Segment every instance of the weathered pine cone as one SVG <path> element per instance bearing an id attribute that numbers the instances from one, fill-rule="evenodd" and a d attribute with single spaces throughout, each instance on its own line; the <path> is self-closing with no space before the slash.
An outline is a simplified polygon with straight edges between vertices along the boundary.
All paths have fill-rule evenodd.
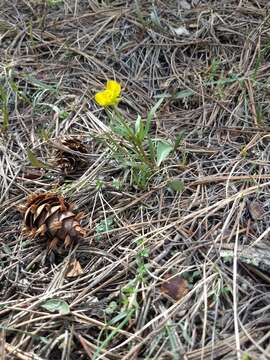
<path id="1" fill-rule="evenodd" d="M 70 136 L 66 136 L 61 139 L 57 149 L 53 153 L 53 164 L 57 166 L 65 175 L 74 175 L 79 173 L 84 170 L 87 166 L 87 162 L 85 157 L 78 154 L 72 153 L 75 151 L 78 153 L 85 154 L 88 152 L 87 147 L 78 139 Z"/>
<path id="2" fill-rule="evenodd" d="M 39 193 L 30 195 L 25 206 L 21 207 L 21 210 L 24 214 L 24 227 L 23 231 L 34 238 L 38 236 L 42 237 L 48 240 L 48 248 L 49 252 L 56 249 L 63 244 L 65 248 L 72 246 L 78 239 L 86 235 L 86 231 L 81 227 L 80 222 L 83 216 L 82 213 L 75 214 L 72 210 L 72 205 L 66 202 L 64 198 L 51 192 L 46 193 Z"/>

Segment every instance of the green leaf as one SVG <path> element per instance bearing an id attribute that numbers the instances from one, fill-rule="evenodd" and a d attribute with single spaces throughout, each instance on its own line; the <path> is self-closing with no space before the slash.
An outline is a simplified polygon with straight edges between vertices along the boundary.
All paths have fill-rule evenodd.
<path id="1" fill-rule="evenodd" d="M 176 93 L 175 96 L 176 99 L 181 99 L 192 96 L 194 93 L 194 91 L 187 89 L 183 90 L 182 90 Z"/>
<path id="2" fill-rule="evenodd" d="M 127 123 L 123 123 L 120 121 L 116 119 L 110 125 L 114 133 L 128 140 L 134 136 L 134 132 L 132 128 Z"/>
<path id="3" fill-rule="evenodd" d="M 124 187 L 123 186 L 122 182 L 118 179 L 113 179 L 112 184 L 112 185 L 116 190 L 120 190 Z"/>
<path id="4" fill-rule="evenodd" d="M 59 299 L 48 299 L 50 300 L 46 300 L 43 304 L 42 302 L 41 307 L 47 310 L 52 313 L 55 312 L 57 312 L 62 315 L 65 315 L 70 313 L 70 309 L 68 304 L 63 300 Z"/>
<path id="5" fill-rule="evenodd" d="M 113 325 L 117 324 L 120 320 L 125 319 L 126 319 L 127 315 L 128 317 L 129 312 L 128 310 L 124 310 L 118 314 L 110 320 L 109 324 L 112 325 Z"/>
<path id="6" fill-rule="evenodd" d="M 103 234 L 113 229 L 114 227 L 114 220 L 110 217 L 100 221 L 100 223 L 98 223 L 95 230 L 96 234 L 96 240 L 101 240 L 102 238 L 102 234 Z"/>
<path id="7" fill-rule="evenodd" d="M 252 358 L 248 355 L 250 354 L 244 353 L 241 358 L 241 360 L 252 360 Z"/>
<path id="8" fill-rule="evenodd" d="M 140 115 L 138 115 L 138 116 L 135 123 L 135 135 L 139 143 L 142 143 L 143 139 L 144 141 L 145 133 L 145 128 L 144 124 Z"/>
<path id="9" fill-rule="evenodd" d="M 37 87 L 38 89 L 47 90 L 51 91 L 52 92 L 56 92 L 57 90 L 57 88 L 54 84 L 54 86 L 41 81 L 31 76 L 27 75 L 22 77 L 23 79 Z"/>
<path id="10" fill-rule="evenodd" d="M 7 130 L 8 129 L 9 121 L 8 102 L 8 97 L 6 92 L 3 86 L 0 85 L 0 101 L 2 113 L 3 123 L 3 130 Z"/>
<path id="11" fill-rule="evenodd" d="M 157 166 L 161 166 L 160 165 L 169 155 L 174 148 L 174 147 L 171 143 L 163 141 L 159 141 L 157 144 Z"/>
<path id="12" fill-rule="evenodd" d="M 57 106 L 56 105 L 44 102 L 39 102 L 35 105 L 42 106 L 46 106 L 53 110 L 56 114 L 58 114 L 59 117 L 61 113 L 62 112 L 60 108 Z"/>
<path id="13" fill-rule="evenodd" d="M 152 162 L 153 164 L 155 160 L 155 152 L 154 141 L 150 138 L 148 138 L 148 146 L 150 158 Z"/>
<path id="14" fill-rule="evenodd" d="M 48 0 L 48 5 L 49 7 L 53 7 L 59 5 L 63 3 L 63 0 Z"/>
<path id="15" fill-rule="evenodd" d="M 146 248 L 142 250 L 138 255 L 141 257 L 145 257 L 145 258 L 149 257 L 150 251 L 150 250 Z"/>
<path id="16" fill-rule="evenodd" d="M 69 112 L 64 110 L 61 110 L 59 114 L 59 118 L 60 120 L 64 120 L 68 118 L 69 114 Z"/>
<path id="17" fill-rule="evenodd" d="M 185 137 L 185 134 L 183 130 L 182 132 L 179 133 L 181 134 L 176 135 L 175 144 L 174 143 L 174 148 L 177 149 L 182 142 Z"/>
<path id="18" fill-rule="evenodd" d="M 170 189 L 176 192 L 183 192 L 184 188 L 185 188 L 184 183 L 180 180 L 173 180 L 169 182 L 167 183 L 169 184 L 167 184 Z"/>
<path id="19" fill-rule="evenodd" d="M 3 252 L 6 254 L 11 254 L 12 252 L 11 248 L 6 244 L 3 244 L 2 247 Z"/>
<path id="20" fill-rule="evenodd" d="M 135 135 L 138 135 L 140 133 L 142 124 L 142 119 L 140 115 L 138 115 L 135 123 Z"/>
<path id="21" fill-rule="evenodd" d="M 164 99 L 165 98 L 162 98 L 157 101 L 157 102 L 152 108 L 149 112 L 147 118 L 145 129 L 145 135 L 147 135 L 149 133 L 150 127 L 151 122 L 156 112 L 160 106 Z"/>
<path id="22" fill-rule="evenodd" d="M 110 302 L 105 310 L 105 313 L 109 315 L 113 314 L 117 309 L 118 305 L 116 301 L 111 301 L 113 302 Z"/>
<path id="23" fill-rule="evenodd" d="M 162 27 L 159 16 L 158 15 L 156 8 L 154 7 L 152 12 L 150 14 L 150 18 L 153 24 L 159 27 Z"/>
<path id="24" fill-rule="evenodd" d="M 31 164 L 32 167 L 39 168 L 43 168 L 48 169 L 49 167 L 48 165 L 37 159 L 36 155 L 29 149 L 28 148 L 27 153 L 28 159 Z"/>

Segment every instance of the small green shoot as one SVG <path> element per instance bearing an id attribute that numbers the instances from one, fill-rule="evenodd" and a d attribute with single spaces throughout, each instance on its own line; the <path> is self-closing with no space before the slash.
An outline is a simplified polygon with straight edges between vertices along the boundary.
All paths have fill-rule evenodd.
<path id="1" fill-rule="evenodd" d="M 111 301 L 108 305 L 106 309 L 105 308 L 105 312 L 107 315 L 111 315 L 116 312 L 116 311 L 118 307 L 118 305 L 116 301 Z"/>
<path id="2" fill-rule="evenodd" d="M 41 127 L 37 129 L 37 134 L 40 139 L 40 140 L 44 141 L 48 141 L 51 137 L 53 132 L 52 128 L 50 129 L 46 127 Z"/>
<path id="3" fill-rule="evenodd" d="M 169 181 L 167 185 L 169 189 L 175 192 L 183 192 L 185 188 L 185 187 L 184 183 L 180 180 L 174 179 L 176 180 Z"/>
<path id="4" fill-rule="evenodd" d="M 98 191 L 100 191 L 104 186 L 104 182 L 102 180 L 98 179 L 97 178 L 95 186 Z"/>
<path id="5" fill-rule="evenodd" d="M 3 130 L 5 131 L 8 129 L 9 123 L 9 119 L 8 102 L 8 97 L 6 92 L 3 86 L 0 85 L 0 109 L 2 113 L 3 122 L 2 125 Z"/>
<path id="6" fill-rule="evenodd" d="M 99 241 L 102 239 L 103 235 L 104 234 L 113 229 L 115 224 L 114 225 L 114 220 L 111 218 L 107 218 L 103 220 L 101 220 L 99 224 L 98 223 L 95 230 L 96 236 L 96 240 Z"/>
<path id="7" fill-rule="evenodd" d="M 123 183 L 118 179 L 113 179 L 112 183 L 112 187 L 117 190 L 119 191 L 123 189 Z"/>
<path id="8" fill-rule="evenodd" d="M 260 104 L 256 105 L 256 119 L 257 123 L 259 126 L 263 126 L 265 123 L 265 118 L 262 106 L 263 105 Z"/>
<path id="9" fill-rule="evenodd" d="M 133 309 L 129 310 L 125 310 L 116 315 L 113 319 L 108 322 L 108 325 L 112 325 L 116 328 L 110 332 L 97 348 L 97 349 L 93 356 L 93 360 L 97 360 L 99 357 L 100 352 L 107 347 L 114 338 L 118 335 L 119 331 L 119 330 L 123 329 L 123 327 L 127 325 L 131 318 L 134 313 Z M 106 329 L 106 324 L 104 330 L 105 331 Z M 103 332 L 101 332 L 100 337 L 102 333 Z"/>
<path id="10" fill-rule="evenodd" d="M 185 135 L 185 133 L 184 132 L 180 132 L 180 133 L 176 135 L 176 138 L 174 144 L 174 149 L 176 150 L 182 143 L 184 139 Z"/>
<path id="11" fill-rule="evenodd" d="M 210 68 L 210 76 L 209 76 L 211 81 L 214 81 L 217 77 L 217 73 L 220 67 L 220 60 L 218 58 L 214 58 L 212 61 Z"/>

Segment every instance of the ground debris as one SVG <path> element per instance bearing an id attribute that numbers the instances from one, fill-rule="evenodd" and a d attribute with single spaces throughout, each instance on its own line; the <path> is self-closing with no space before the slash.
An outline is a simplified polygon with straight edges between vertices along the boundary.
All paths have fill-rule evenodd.
<path id="1" fill-rule="evenodd" d="M 270 199 L 269 84 L 269 6 L 266 0 L 228 0 L 142 1 L 4 0 L 0 16 L 0 320 L 5 342 L 13 348 L 4 350 L 6 358 L 16 358 L 15 352 L 50 360 L 115 359 L 221 359 L 249 354 L 263 360 L 269 350 L 269 248 Z M 35 239 L 21 231 L 22 219 L 16 207 L 26 203 L 28 196 L 37 193 L 55 193 L 54 201 L 42 204 L 36 202 L 26 217 L 29 225 L 42 236 Z M 122 90 L 117 108 L 99 106 L 94 97 L 109 80 L 119 83 Z M 73 230 L 87 229 L 82 237 L 71 245 L 68 233 Z M 54 250 L 47 259 L 47 237 Z M 63 210 L 67 204 L 74 204 L 74 212 Z M 55 243 L 55 231 L 61 239 Z"/>

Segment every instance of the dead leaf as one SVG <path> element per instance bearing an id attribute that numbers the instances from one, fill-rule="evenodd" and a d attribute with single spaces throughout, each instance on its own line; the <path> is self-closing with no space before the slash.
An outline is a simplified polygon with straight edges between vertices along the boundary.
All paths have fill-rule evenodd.
<path id="1" fill-rule="evenodd" d="M 253 220 L 262 220 L 265 214 L 264 209 L 263 211 L 262 205 L 258 202 L 254 200 L 254 201 L 249 202 L 247 206 L 248 206 L 248 208 L 250 215 Z"/>
<path id="2" fill-rule="evenodd" d="M 172 28 L 174 34 L 178 36 L 186 36 L 190 35 L 189 31 L 183 26 L 181 26 L 177 28 Z"/>
<path id="3" fill-rule="evenodd" d="M 23 177 L 27 179 L 34 180 L 40 179 L 44 175 L 44 171 L 41 169 L 36 168 L 32 167 L 25 167 L 23 171 Z"/>
<path id="4" fill-rule="evenodd" d="M 83 274 L 83 270 L 81 266 L 79 261 L 75 259 L 69 265 L 66 275 L 66 277 L 70 278 L 79 276 L 79 275 Z"/>
<path id="5" fill-rule="evenodd" d="M 160 288 L 161 292 L 161 293 L 168 295 L 175 300 L 179 300 L 185 296 L 188 292 L 189 291 L 188 284 L 187 280 L 186 280 L 180 276 L 176 276 L 173 278 L 171 278 L 172 274 L 168 275 L 167 274 L 167 278 L 170 278 L 163 283 Z"/>

